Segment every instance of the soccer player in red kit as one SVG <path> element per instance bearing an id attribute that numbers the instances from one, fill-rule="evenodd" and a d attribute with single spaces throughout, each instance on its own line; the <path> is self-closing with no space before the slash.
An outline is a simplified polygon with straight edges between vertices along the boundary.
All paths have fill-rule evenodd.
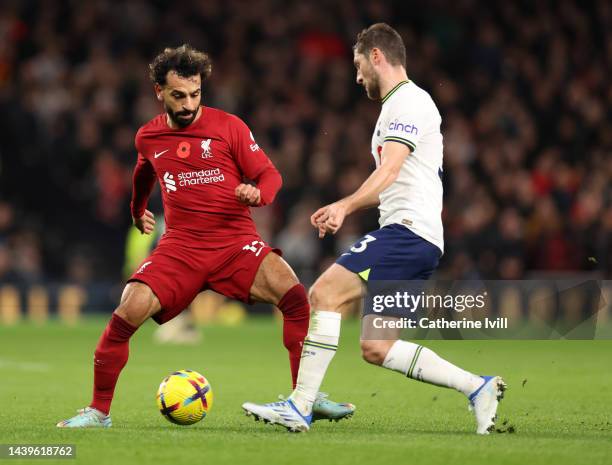
<path id="1" fill-rule="evenodd" d="M 165 214 L 166 230 L 157 247 L 128 280 L 119 304 L 97 345 L 94 356 L 94 385 L 92 402 L 75 416 L 59 423 L 58 427 L 110 427 L 111 423 L 109 412 L 117 380 L 128 359 L 129 338 L 150 317 L 160 324 L 170 320 L 186 308 L 200 291 L 208 289 L 244 302 L 266 302 L 277 306 L 283 314 L 283 342 L 289 353 L 292 381 L 295 386 L 303 342 L 308 330 L 310 311 L 305 290 L 288 264 L 281 258 L 279 250 L 271 248 L 258 235 L 249 209 L 271 203 L 282 184 L 281 176 L 255 140 L 247 125 L 237 117 L 220 110 L 201 105 L 201 87 L 212 71 L 209 56 L 184 44 L 177 48 L 167 48 L 150 64 L 150 74 L 158 101 L 163 103 L 165 111 L 140 128 L 135 139 L 138 157 L 133 177 L 133 193 L 131 207 L 134 224 L 143 234 L 152 234 L 155 222 L 152 213 L 145 208 L 156 179 L 161 187 Z M 339 419 L 352 415 L 355 406 L 332 402 L 323 395 L 318 398 L 319 418 Z"/>

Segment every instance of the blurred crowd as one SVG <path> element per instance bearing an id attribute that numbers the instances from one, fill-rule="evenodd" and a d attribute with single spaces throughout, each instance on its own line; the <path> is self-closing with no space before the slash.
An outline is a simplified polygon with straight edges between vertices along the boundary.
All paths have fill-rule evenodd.
<path id="1" fill-rule="evenodd" d="M 374 168 L 369 149 L 372 130 L 380 109 L 355 82 L 351 47 L 359 30 L 381 20 L 397 28 L 406 42 L 408 76 L 433 95 L 443 117 L 446 250 L 439 273 L 450 278 L 522 279 L 534 272 L 596 271 L 610 280 L 612 268 L 612 3 L 606 0 L 481 2 L 473 0 L 400 2 L 386 1 L 215 0 L 178 2 L 90 0 L 54 1 L 4 0 L 0 5 L 0 281 L 64 280 L 85 283 L 95 280 L 120 281 L 126 233 L 130 225 L 131 172 L 136 156 L 132 143 L 137 128 L 161 111 L 147 76 L 147 65 L 162 48 L 187 42 L 213 56 L 213 76 L 204 88 L 204 103 L 242 116 L 283 175 L 284 187 L 273 206 L 253 210 L 263 237 L 281 249 L 307 284 L 357 237 L 378 226 L 375 209 L 351 216 L 337 236 L 320 241 L 308 221 L 316 207 L 353 192 Z M 150 204 L 161 213 L 158 193 Z"/>

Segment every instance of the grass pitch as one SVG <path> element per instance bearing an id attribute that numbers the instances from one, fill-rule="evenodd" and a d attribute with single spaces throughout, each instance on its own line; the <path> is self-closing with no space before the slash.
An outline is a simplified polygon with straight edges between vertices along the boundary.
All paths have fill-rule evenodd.
<path id="1" fill-rule="evenodd" d="M 77 445 L 76 462 L 86 464 L 194 463 L 221 464 L 398 464 L 555 464 L 608 464 L 612 455 L 612 371 L 610 367 L 612 341 L 425 341 L 426 345 L 454 363 L 478 373 L 503 375 L 510 387 L 501 405 L 499 426 L 516 432 L 480 437 L 474 434 L 475 424 L 464 398 L 456 392 L 405 379 L 401 375 L 368 365 L 359 358 L 358 322 L 344 322 L 340 347 L 322 387 L 336 400 L 348 400 L 358 406 L 355 418 L 337 423 L 317 422 L 308 434 L 291 434 L 245 417 L 239 405 L 244 401 L 269 402 L 289 392 L 290 376 L 279 323 L 257 318 L 237 327 L 203 327 L 203 343 L 197 346 L 172 346 L 155 344 L 151 337 L 155 325 L 150 321 L 132 338 L 130 360 L 119 380 L 112 412 L 114 426 L 108 430 L 59 430 L 54 423 L 75 414 L 75 410 L 88 404 L 91 394 L 93 349 L 107 319 L 90 319 L 75 329 L 52 323 L 41 326 L 25 323 L 12 327 L 0 327 L 0 443 L 40 444 L 61 443 Z M 181 367 L 200 371 L 210 380 L 215 396 L 214 406 L 205 421 L 187 428 L 168 423 L 156 410 L 155 393 L 163 377 Z"/>

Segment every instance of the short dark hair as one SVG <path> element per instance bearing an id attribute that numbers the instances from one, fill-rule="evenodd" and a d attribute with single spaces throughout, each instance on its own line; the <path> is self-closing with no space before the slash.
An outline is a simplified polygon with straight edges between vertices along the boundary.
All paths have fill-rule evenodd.
<path id="1" fill-rule="evenodd" d="M 394 29 L 386 23 L 376 23 L 363 30 L 358 34 L 356 42 L 352 49 L 361 54 L 367 55 L 374 48 L 379 48 L 384 54 L 388 62 L 393 65 L 399 65 L 406 66 L 406 49 L 400 34 Z"/>
<path id="2" fill-rule="evenodd" d="M 162 85 L 166 85 L 166 79 L 168 71 L 175 71 L 180 77 L 189 77 L 199 74 L 203 83 L 210 75 L 212 70 L 212 62 L 207 53 L 196 50 L 186 43 L 176 48 L 167 48 L 155 58 L 149 66 L 150 71 L 149 76 L 152 81 L 157 84 Z"/>

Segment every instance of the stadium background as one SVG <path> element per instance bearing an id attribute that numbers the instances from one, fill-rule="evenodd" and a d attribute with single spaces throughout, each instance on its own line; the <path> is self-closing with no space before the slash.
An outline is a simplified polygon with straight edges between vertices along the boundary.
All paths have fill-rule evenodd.
<path id="1" fill-rule="evenodd" d="M 163 47 L 187 42 L 210 53 L 214 61 L 212 80 L 204 85 L 204 103 L 242 116 L 283 175 L 284 185 L 273 206 L 252 210 L 263 238 L 279 248 L 307 285 L 343 250 L 366 231 L 377 227 L 375 209 L 350 217 L 337 236 L 318 240 L 307 219 L 318 206 L 352 192 L 371 171 L 370 136 L 379 108 L 355 83 L 350 50 L 357 32 L 375 21 L 387 21 L 399 30 L 407 45 L 409 77 L 432 94 L 443 116 L 446 251 L 438 275 L 446 278 L 527 279 L 538 273 L 584 273 L 608 280 L 612 274 L 612 6 L 607 0 L 480 3 L 472 0 L 415 2 L 287 1 L 126 2 L 98 1 L 4 1 L 0 7 L 0 281 L 22 290 L 47 288 L 53 301 L 80 298 L 57 295 L 57 286 L 76 285 L 88 290 L 89 309 L 111 312 L 123 279 L 132 169 L 136 157 L 132 141 L 138 127 L 160 111 L 147 76 L 147 64 Z M 50 298 L 30 293 L 28 302 L 46 302 Z M 153 211 L 161 212 L 158 193 L 150 204 Z M 3 303 L 16 301 L 11 293 Z"/>
<path id="2" fill-rule="evenodd" d="M 0 4 L 0 376 L 0 443 L 76 443 L 78 460 L 87 464 L 192 463 L 195 459 L 217 464 L 427 464 L 609 464 L 612 450 L 611 340 L 427 340 L 424 344 L 452 362 L 480 374 L 502 374 L 511 387 L 501 406 L 499 428 L 507 433 L 484 438 L 473 435 L 473 422 L 460 395 L 382 372 L 359 358 L 359 320 L 344 318 L 340 347 L 322 387 L 336 399 L 358 405 L 356 417 L 341 423 L 318 422 L 309 434 L 289 437 L 277 429 L 246 420 L 239 407 L 245 400 L 270 401 L 290 387 L 286 351 L 282 346 L 280 321 L 249 316 L 214 299 L 202 308 L 224 307 L 204 328 L 197 328 L 203 339 L 195 348 L 157 343 L 155 323 L 145 323 L 130 343 L 130 360 L 120 378 L 113 406 L 113 428 L 107 431 L 65 431 L 54 426 L 90 400 L 92 377 L 91 360 L 95 344 L 118 300 L 125 271 L 125 243 L 130 224 L 129 203 L 136 128 L 160 111 L 147 78 L 147 64 L 163 47 L 187 42 L 210 53 L 214 61 L 213 78 L 204 88 L 205 103 L 241 115 L 281 171 L 285 185 L 273 206 L 253 210 L 264 238 L 279 247 L 307 285 L 355 237 L 376 226 L 375 210 L 351 218 L 336 237 L 319 241 L 307 221 L 315 208 L 353 190 L 373 168 L 368 144 L 379 109 L 355 83 L 350 48 L 357 32 L 373 22 L 386 21 L 399 29 L 407 45 L 409 76 L 432 94 L 443 116 L 446 250 L 438 275 L 445 278 L 527 279 L 565 277 L 608 280 L 607 306 L 596 321 L 610 320 L 612 296 L 612 3 L 608 1 L 346 1 L 110 1 L 1 0 Z M 188 429 L 169 424 L 157 412 L 153 395 L 164 376 L 183 367 L 203 372 L 213 385 L 216 403 L 208 419 Z M 566 307 L 578 307 L 570 293 L 561 295 Z M 79 318 L 80 311 L 99 313 Z M 160 212 L 159 197 L 152 208 Z"/>

